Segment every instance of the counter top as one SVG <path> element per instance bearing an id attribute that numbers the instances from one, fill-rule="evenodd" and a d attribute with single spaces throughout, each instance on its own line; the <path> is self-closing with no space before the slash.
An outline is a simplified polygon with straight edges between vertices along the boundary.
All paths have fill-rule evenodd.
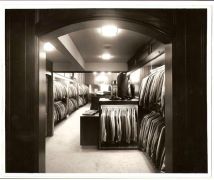
<path id="1" fill-rule="evenodd" d="M 105 98 L 100 98 L 99 101 L 100 104 L 138 104 L 139 100 L 140 99 L 131 99 L 127 100 L 129 99 L 117 100 L 112 100 Z"/>

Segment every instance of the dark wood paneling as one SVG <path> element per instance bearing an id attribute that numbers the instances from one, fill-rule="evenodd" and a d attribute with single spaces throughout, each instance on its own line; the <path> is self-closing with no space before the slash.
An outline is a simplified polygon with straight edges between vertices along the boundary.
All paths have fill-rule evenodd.
<path id="1" fill-rule="evenodd" d="M 166 130 L 165 137 L 166 159 L 166 172 L 173 172 L 173 129 L 173 94 L 173 90 L 172 71 L 172 44 L 168 44 L 166 45 L 165 46 L 165 114 Z"/>
<path id="2" fill-rule="evenodd" d="M 39 101 L 37 121 L 36 120 L 37 126 L 36 125 L 37 129 L 38 127 L 36 137 L 38 142 L 35 142 L 38 147 L 39 152 L 37 153 L 38 155 L 38 171 L 36 172 L 45 172 L 45 139 L 46 133 L 47 115 L 47 89 L 46 70 L 46 53 L 43 48 L 44 44 L 42 41 L 39 41 L 38 44 L 39 50 L 37 50 L 38 54 L 38 70 L 36 76 L 40 78 L 37 80 L 38 86 L 39 84 L 39 89 L 37 92 L 37 97 Z M 37 41 L 39 40 L 38 38 Z"/>
<path id="3" fill-rule="evenodd" d="M 48 73 L 50 73 L 50 75 L 46 75 L 47 79 L 47 128 L 46 126 L 47 130 L 47 131 L 46 135 L 49 136 L 53 136 L 54 132 L 54 128 L 53 113 L 53 106 L 54 102 L 53 95 L 53 72 L 52 74 L 53 70 L 53 63 L 49 61 L 47 61 L 46 68 Z"/>
<path id="4" fill-rule="evenodd" d="M 187 41 L 186 48 L 188 51 L 186 55 L 187 83 L 187 96 L 189 100 L 186 106 L 188 123 L 186 123 L 187 131 L 187 140 L 186 145 L 188 162 L 192 162 L 188 166 L 188 171 L 195 172 L 206 172 L 207 170 L 207 135 L 207 127 L 206 106 L 207 108 L 206 99 L 206 20 L 206 11 L 196 11 L 191 12 L 187 12 L 186 18 L 188 22 L 186 34 L 187 34 Z M 197 18 L 197 22 L 192 21 L 193 18 Z"/>
<path id="5" fill-rule="evenodd" d="M 38 40 L 35 35 L 35 10 L 25 10 L 21 11 L 13 10 L 6 10 L 6 82 L 7 80 L 6 89 L 6 161 L 6 172 L 35 172 L 44 171 L 44 166 L 40 169 L 39 159 L 42 151 L 44 154 L 44 142 L 40 142 L 39 136 L 42 135 L 38 120 L 39 110 L 39 81 L 38 72 L 39 68 L 38 52 L 37 45 L 38 47 Z M 40 163 L 44 165 L 44 162 Z"/>
<path id="6" fill-rule="evenodd" d="M 57 30 L 66 26 L 73 24 L 87 21 L 92 20 L 100 20 L 104 19 L 119 20 L 128 22 L 133 23 L 132 27 L 134 31 L 138 31 L 138 27 L 134 25 L 142 25 L 144 28 L 140 28 L 139 32 L 141 31 L 146 34 L 156 38 L 165 42 L 169 40 L 173 33 L 173 28 L 172 11 L 168 10 L 160 10 L 154 9 L 150 11 L 147 9 L 62 9 L 55 10 L 53 9 L 47 9 L 43 10 L 40 10 L 40 21 L 37 27 L 38 33 L 41 36 Z"/>
<path id="7" fill-rule="evenodd" d="M 184 145 L 186 133 L 185 131 L 186 111 L 186 103 L 187 99 L 186 94 L 186 80 L 185 73 L 186 75 L 185 53 L 186 40 L 185 29 L 186 25 L 185 18 L 185 13 L 182 9 L 181 12 L 177 14 L 176 18 L 176 22 L 178 26 L 177 28 L 176 36 L 173 40 L 172 58 L 173 84 L 173 98 L 173 134 L 172 133 L 173 140 L 173 166 L 173 172 L 184 172 L 184 160 L 185 154 Z"/>
<path id="8" fill-rule="evenodd" d="M 98 145 L 99 129 L 99 114 L 92 116 L 81 116 L 80 119 L 80 145 L 85 146 L 91 145 L 96 146 Z"/>
<path id="9" fill-rule="evenodd" d="M 137 50 L 136 54 L 132 57 L 131 58 L 128 62 L 128 70 L 131 71 L 135 69 L 139 68 L 145 65 L 151 61 L 157 58 L 161 55 L 165 53 L 165 48 L 164 44 L 156 40 L 151 40 L 153 41 L 147 42 L 149 43 L 145 45 Z"/>
<path id="10" fill-rule="evenodd" d="M 207 109 L 206 100 L 206 31 L 206 10 L 178 10 L 175 15 L 176 31 L 176 35 L 173 41 L 173 59 L 172 63 L 173 73 L 173 172 L 199 172 L 203 173 L 207 172 L 207 120 L 206 113 Z"/>
<path id="11" fill-rule="evenodd" d="M 47 60 L 46 63 L 46 72 L 50 74 L 53 72 L 53 62 Z"/>

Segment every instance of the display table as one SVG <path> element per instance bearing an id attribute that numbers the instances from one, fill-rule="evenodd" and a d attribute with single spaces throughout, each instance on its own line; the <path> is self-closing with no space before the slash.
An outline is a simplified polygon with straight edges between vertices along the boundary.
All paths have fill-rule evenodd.
<path id="1" fill-rule="evenodd" d="M 99 129 L 99 113 L 94 114 L 96 115 L 84 115 L 80 116 L 80 145 L 84 146 L 93 145 L 97 146 L 98 145 Z"/>

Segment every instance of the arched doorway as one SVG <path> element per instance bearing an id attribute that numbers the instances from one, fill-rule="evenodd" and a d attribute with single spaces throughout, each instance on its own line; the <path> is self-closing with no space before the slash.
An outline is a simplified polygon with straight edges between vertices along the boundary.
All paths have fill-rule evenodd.
<path id="1" fill-rule="evenodd" d="M 169 150 L 167 148 L 167 155 L 166 159 L 167 167 L 167 172 L 172 172 L 172 150 L 171 146 L 172 142 L 171 141 L 172 125 L 171 120 L 172 122 L 172 93 L 171 95 L 172 89 L 172 74 L 171 70 L 172 60 L 172 34 L 174 33 L 169 31 L 173 29 L 171 26 L 169 29 L 165 30 L 155 26 L 145 21 L 140 21 L 137 17 L 137 21 L 134 16 L 128 17 L 118 17 L 113 15 L 111 11 L 99 10 L 100 14 L 94 17 L 93 15 L 84 17 L 84 13 L 80 15 L 79 12 L 76 17 L 73 17 L 72 21 L 68 18 L 63 18 L 58 21 L 64 21 L 63 26 L 59 27 L 60 23 L 54 22 L 56 24 L 56 27 L 52 26 L 50 32 L 50 28 L 45 30 L 41 27 L 41 32 L 38 32 L 41 41 L 46 41 L 56 43 L 53 39 L 64 35 L 73 32 L 89 28 L 95 28 L 100 26 L 100 24 L 109 22 L 117 24 L 120 28 L 148 35 L 156 39 L 165 44 L 166 62 L 167 75 L 166 80 L 166 98 L 167 104 L 165 108 L 169 110 L 166 113 L 166 122 L 169 121 L 169 123 L 167 126 L 168 129 L 166 130 L 168 134 L 166 137 L 168 136 L 166 146 L 170 147 Z M 147 21 L 154 20 L 154 19 L 158 20 L 159 19 L 147 14 Z M 145 15 L 143 11 L 141 16 Z M 39 25 L 44 24 L 41 21 Z M 64 13 L 68 13 L 67 16 L 70 12 L 68 11 Z M 47 33 L 43 34 L 43 32 L 44 31 Z M 67 17 L 65 14 L 63 17 Z M 55 16 L 54 14 L 51 15 Z"/>

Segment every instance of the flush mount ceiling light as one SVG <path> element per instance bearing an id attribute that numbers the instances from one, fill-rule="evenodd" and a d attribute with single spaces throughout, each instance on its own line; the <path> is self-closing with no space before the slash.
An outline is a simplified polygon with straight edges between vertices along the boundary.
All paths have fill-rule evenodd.
<path id="1" fill-rule="evenodd" d="M 102 59 L 105 60 L 110 60 L 113 56 L 111 54 L 107 53 L 103 53 L 101 56 Z"/>
<path id="2" fill-rule="evenodd" d="M 50 42 L 46 42 L 44 45 L 44 50 L 48 52 L 55 50 L 55 48 Z"/>
<path id="3" fill-rule="evenodd" d="M 99 31 L 100 31 L 101 34 L 106 37 L 113 37 L 117 35 L 118 34 L 118 30 L 117 26 L 113 25 L 104 25 L 106 26 L 102 26 Z"/>

